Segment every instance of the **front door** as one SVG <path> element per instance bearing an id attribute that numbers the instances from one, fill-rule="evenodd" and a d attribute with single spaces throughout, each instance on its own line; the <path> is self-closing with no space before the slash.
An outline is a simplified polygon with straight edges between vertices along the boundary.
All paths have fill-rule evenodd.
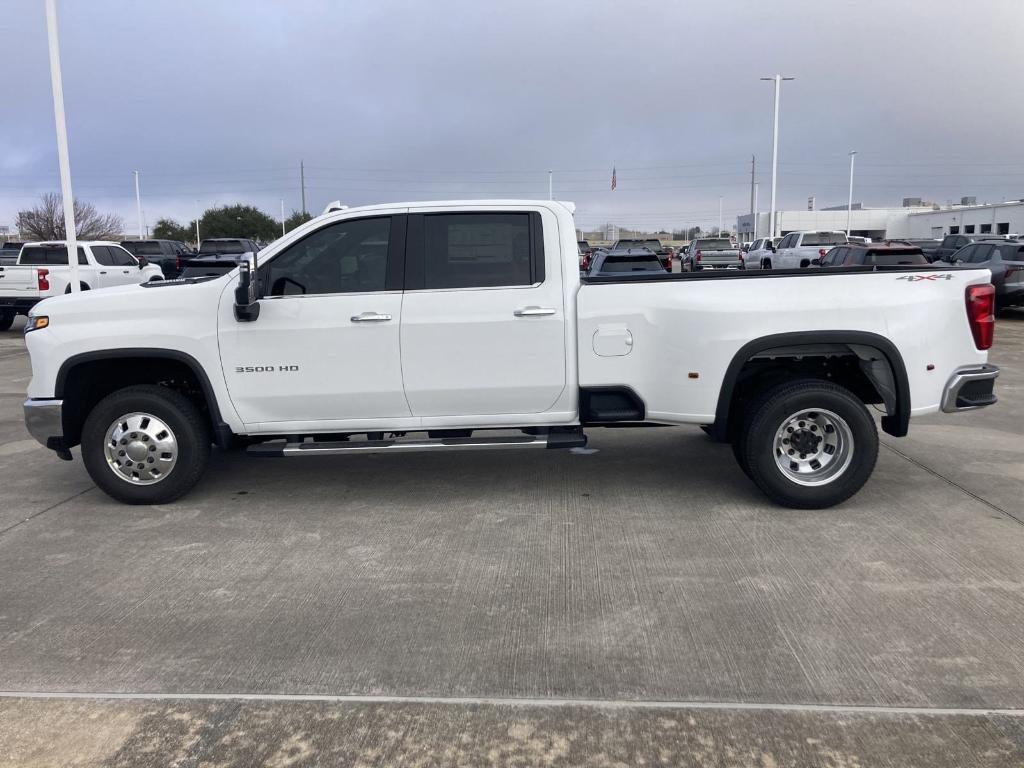
<path id="1" fill-rule="evenodd" d="M 455 211 L 409 214 L 406 290 L 402 312 L 401 347 L 406 395 L 414 417 L 515 415 L 541 414 L 554 408 L 566 385 L 565 313 L 556 224 L 552 214 L 533 211 Z"/>
<path id="2" fill-rule="evenodd" d="M 346 421 L 408 417 L 410 413 L 403 389 L 399 344 L 399 330 L 402 307 L 401 274 L 405 216 L 384 216 L 334 220 L 280 251 L 258 267 L 263 293 L 259 317 L 253 322 L 235 322 L 222 305 L 219 341 L 223 370 L 233 404 L 246 426 L 254 431 L 285 431 L 291 426 L 314 429 L 313 422 L 330 427 Z M 226 291 L 222 302 L 231 303 L 234 293 Z"/>

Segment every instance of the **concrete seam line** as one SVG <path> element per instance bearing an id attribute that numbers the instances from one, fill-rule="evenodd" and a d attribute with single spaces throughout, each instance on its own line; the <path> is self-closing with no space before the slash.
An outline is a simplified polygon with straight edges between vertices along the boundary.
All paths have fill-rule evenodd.
<path id="1" fill-rule="evenodd" d="M 884 447 L 932 475 L 938 478 L 979 502 L 1022 525 L 1024 525 L 1024 519 L 1018 517 L 1004 509 L 969 490 L 955 481 L 934 470 L 890 445 L 884 442 L 880 442 Z"/>
<path id="2" fill-rule="evenodd" d="M 631 709 L 656 710 L 684 709 L 701 710 L 775 711 L 782 712 L 943 716 L 1001 716 L 1024 718 L 1024 708 L 955 708 L 903 706 L 781 703 L 769 702 L 721 702 L 674 700 L 638 700 L 465 696 L 370 695 L 354 694 L 209 693 L 165 692 L 140 693 L 128 692 L 78 692 L 0 691 L 0 699 L 171 701 L 221 701 L 283 703 L 334 703 L 470 705 L 506 706 L 531 708 L 580 707 L 610 710 L 627 710 Z"/>
<path id="3" fill-rule="evenodd" d="M 14 523 L 0 531 L 1 536 L 18 527 L 64 504 L 77 498 L 96 487 L 91 484 L 89 487 L 67 498 L 57 502 L 48 507 L 37 512 L 19 521 Z"/>

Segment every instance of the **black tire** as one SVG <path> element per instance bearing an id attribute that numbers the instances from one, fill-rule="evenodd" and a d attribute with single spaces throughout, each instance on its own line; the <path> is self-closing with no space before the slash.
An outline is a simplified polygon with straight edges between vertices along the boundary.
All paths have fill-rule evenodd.
<path id="1" fill-rule="evenodd" d="M 805 379 L 780 385 L 766 391 L 756 402 L 752 403 L 737 433 L 734 452 L 745 472 L 770 500 L 783 506 L 801 509 L 818 509 L 830 507 L 849 499 L 861 489 L 871 475 L 877 459 L 878 437 L 874 420 L 862 402 L 847 389 L 822 380 Z M 846 468 L 818 485 L 805 485 L 790 478 L 776 460 L 775 445 L 776 435 L 790 416 L 802 411 L 811 412 L 825 411 L 837 416 L 850 435 L 846 442 L 848 454 L 838 453 L 829 459 Z"/>
<path id="2" fill-rule="evenodd" d="M 137 385 L 118 390 L 101 400 L 88 415 L 82 431 L 81 446 L 83 462 L 96 485 L 113 498 L 126 504 L 157 504 L 168 503 L 181 497 L 196 485 L 205 471 L 210 453 L 210 428 L 207 420 L 192 401 L 176 391 L 153 385 Z M 112 469 L 106 458 L 106 431 L 121 417 L 136 412 L 152 415 L 164 422 L 171 431 L 177 443 L 177 459 L 172 469 L 162 478 L 150 485 L 136 485 Z"/>
<path id="3" fill-rule="evenodd" d="M 16 314 L 14 311 L 4 311 L 0 313 L 0 332 L 9 330 L 13 324 Z"/>
<path id="4" fill-rule="evenodd" d="M 83 282 L 80 282 L 80 291 L 86 291 L 90 290 L 89 285 Z M 65 290 L 65 294 L 70 294 L 71 290 L 70 285 L 68 285 Z"/>
<path id="5" fill-rule="evenodd" d="M 772 268 L 772 264 L 770 259 L 765 259 L 762 263 L 762 269 L 765 270 L 771 270 Z"/>

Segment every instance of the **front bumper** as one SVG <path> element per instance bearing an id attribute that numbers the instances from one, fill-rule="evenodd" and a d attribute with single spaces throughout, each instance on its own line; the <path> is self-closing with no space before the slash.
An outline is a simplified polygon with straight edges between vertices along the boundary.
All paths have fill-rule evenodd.
<path id="1" fill-rule="evenodd" d="M 948 413 L 977 409 L 993 404 L 997 401 L 994 391 L 994 384 L 999 372 L 998 366 L 984 364 L 957 369 L 945 386 L 941 403 L 942 411 Z"/>
<path id="2" fill-rule="evenodd" d="M 62 418 L 62 400 L 52 399 L 30 399 L 23 402 L 23 409 L 26 426 L 29 432 L 39 443 L 52 450 L 65 451 Z"/>

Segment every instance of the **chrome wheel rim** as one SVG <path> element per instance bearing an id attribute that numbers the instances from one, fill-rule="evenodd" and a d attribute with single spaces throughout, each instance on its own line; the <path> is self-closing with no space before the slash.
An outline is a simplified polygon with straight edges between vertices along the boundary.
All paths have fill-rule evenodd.
<path id="1" fill-rule="evenodd" d="M 135 485 L 152 485 L 165 479 L 173 470 L 178 459 L 179 447 L 174 433 L 166 423 L 154 415 L 140 412 L 133 412 L 120 417 L 109 426 L 105 438 L 105 457 L 109 467 L 121 479 Z"/>
<path id="2" fill-rule="evenodd" d="M 774 443 L 774 457 L 780 472 L 789 480 L 802 486 L 819 486 L 832 482 L 846 472 L 852 462 L 854 447 L 853 433 L 847 422 L 835 413 L 827 410 L 810 408 L 798 411 L 783 420 L 776 433 Z"/>

